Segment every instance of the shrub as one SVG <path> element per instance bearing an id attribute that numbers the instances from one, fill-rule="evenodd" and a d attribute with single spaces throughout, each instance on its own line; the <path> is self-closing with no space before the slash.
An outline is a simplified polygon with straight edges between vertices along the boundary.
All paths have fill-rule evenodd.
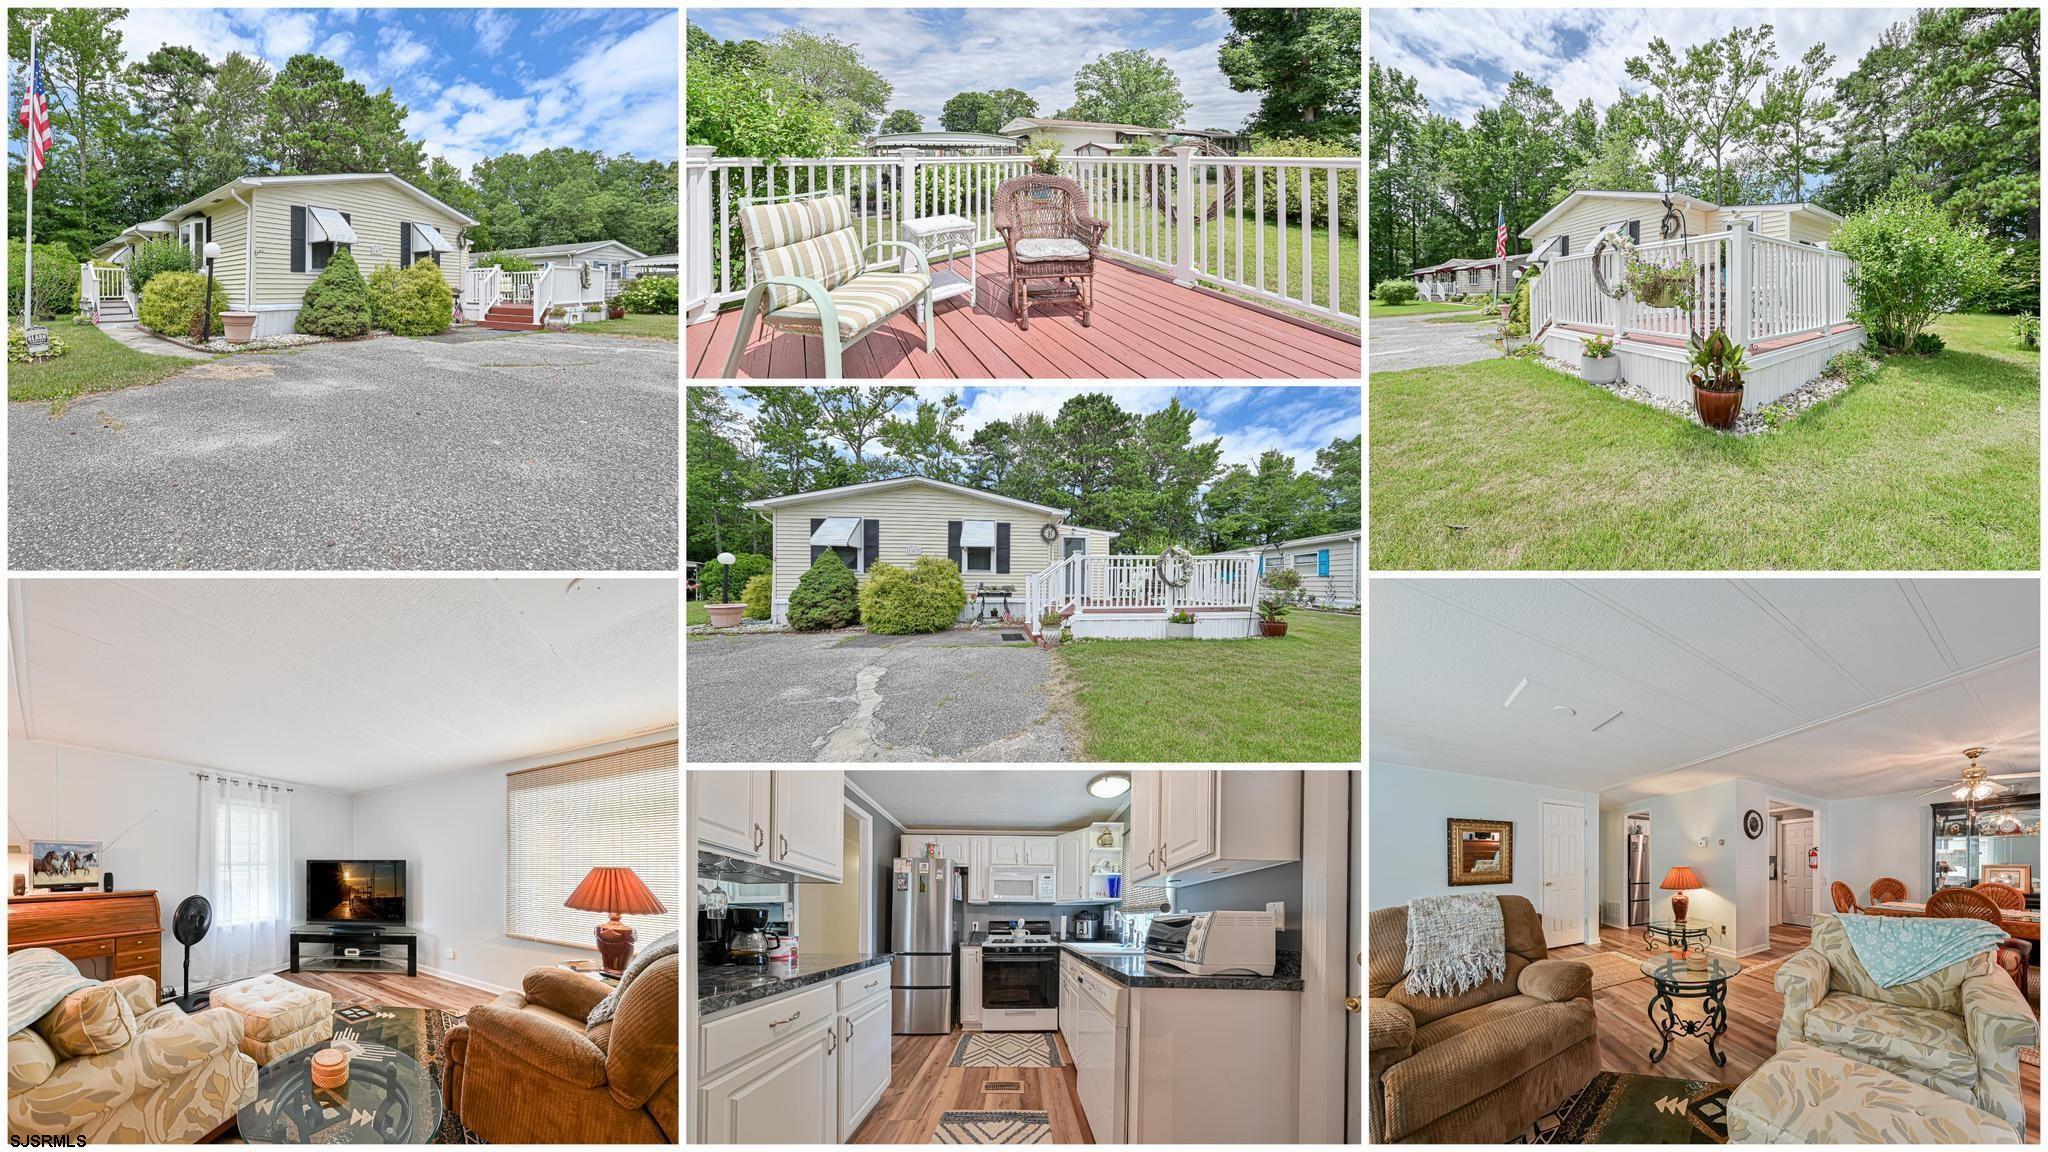
<path id="1" fill-rule="evenodd" d="M 529 272 L 538 270 L 539 265 L 527 259 L 515 255 L 496 253 L 489 253 L 473 259 L 470 264 L 475 267 L 497 267 L 506 272 Z"/>
<path id="2" fill-rule="evenodd" d="M 1893 191 L 1845 221 L 1837 235 L 1838 249 L 1859 263 L 1848 279 L 1857 299 L 1854 314 L 1881 348 L 1893 351 L 1909 349 L 1928 322 L 1990 287 L 1997 277 L 1999 257 L 1978 229 L 1952 222 L 1927 194 Z"/>
<path id="3" fill-rule="evenodd" d="M 33 255 L 35 312 L 36 319 L 47 319 L 79 296 L 79 260 L 71 250 L 62 243 L 36 244 Z M 10 316 L 19 317 L 23 309 L 23 290 L 27 253 L 21 240 L 8 240 L 8 309 Z"/>
<path id="4" fill-rule="evenodd" d="M 741 596 L 745 607 L 743 619 L 766 620 L 772 618 L 772 574 L 763 572 L 748 579 Z"/>
<path id="5" fill-rule="evenodd" d="M 735 554 L 732 570 L 732 588 L 744 592 L 745 585 L 755 576 L 772 572 L 771 558 L 762 554 L 741 552 Z M 704 562 L 699 573 L 700 586 L 707 600 L 725 595 L 724 566 L 713 560 Z"/>
<path id="6" fill-rule="evenodd" d="M 1297 137 L 1289 138 L 1258 138 L 1248 154 L 1252 156 L 1311 158 L 1340 157 L 1356 158 L 1359 154 L 1356 143 L 1322 142 Z M 1300 195 L 1303 170 L 1297 167 L 1277 168 L 1264 168 L 1258 182 L 1263 183 L 1263 204 L 1269 220 L 1279 216 L 1279 183 L 1283 173 L 1288 179 L 1286 202 L 1290 236 L 1300 220 Z M 1358 218 L 1359 175 L 1355 169 L 1338 173 L 1338 221 L 1340 229 L 1354 229 Z M 1326 170 L 1312 168 L 1310 183 L 1310 221 L 1313 228 L 1328 227 L 1328 180 Z M 1248 214 L 1258 202 L 1259 189 L 1247 179 L 1237 192 Z"/>
<path id="7" fill-rule="evenodd" d="M 164 272 L 196 272 L 201 271 L 189 248 L 176 239 L 167 237 L 150 240 L 140 245 L 131 252 L 128 264 L 128 279 L 131 286 L 139 295 L 153 277 Z"/>
<path id="8" fill-rule="evenodd" d="M 2040 248 L 2038 240 L 2021 240 L 2011 245 L 1993 284 L 1966 302 L 1966 310 L 2006 314 L 2036 311 L 2040 308 L 2040 289 L 2039 270 Z"/>
<path id="9" fill-rule="evenodd" d="M 1387 305 L 1398 305 L 1410 303 L 1416 300 L 1419 295 L 1419 288 L 1411 279 L 1387 279 L 1376 284 L 1373 291 L 1374 298 Z"/>
<path id="10" fill-rule="evenodd" d="M 1301 598 L 1301 577 L 1292 567 L 1269 570 L 1260 581 L 1272 591 L 1258 600 L 1258 608 L 1261 618 L 1267 621 L 1276 621 L 1286 615 Z"/>
<path id="11" fill-rule="evenodd" d="M 846 627 L 858 620 L 857 578 L 834 551 L 824 551 L 799 580 L 789 599 L 787 616 L 790 626 L 800 632 Z"/>
<path id="12" fill-rule="evenodd" d="M 345 338 L 366 335 L 371 325 L 371 306 L 367 286 L 349 249 L 338 246 L 325 268 L 304 294 L 295 327 L 301 333 Z"/>
<path id="13" fill-rule="evenodd" d="M 1521 278 L 1516 287 L 1512 303 L 1507 333 L 1511 337 L 1525 337 L 1529 335 L 1529 296 L 1532 284 L 1538 279 L 1539 273 L 1532 270 Z"/>
<path id="14" fill-rule="evenodd" d="M 674 315 L 679 312 L 679 279 L 674 276 L 643 276 L 628 282 L 619 295 L 618 302 L 628 312 L 639 314 L 663 314 Z"/>
<path id="15" fill-rule="evenodd" d="M 2021 347 L 2029 349 L 2038 349 L 2040 334 L 2040 317 L 2032 312 L 2025 312 L 2016 317 L 2013 327 L 2014 338 Z"/>
<path id="16" fill-rule="evenodd" d="M 1173 624 L 1194 624 L 1195 620 L 1191 613 L 1185 610 L 1177 610 L 1167 617 L 1167 622 Z"/>
<path id="17" fill-rule="evenodd" d="M 1945 347 L 1945 341 L 1935 333 L 1923 331 L 1915 334 L 1911 341 L 1910 350 L 1913 354 L 1927 356 L 1939 354 Z"/>
<path id="18" fill-rule="evenodd" d="M 918 558 L 908 570 L 882 561 L 871 565 L 858 594 L 861 620 L 871 633 L 900 634 L 939 632 L 953 625 L 968 602 L 960 571 L 948 560 L 928 556 Z"/>
<path id="19" fill-rule="evenodd" d="M 204 275 L 188 272 L 161 272 L 152 276 L 141 294 L 137 319 L 141 326 L 163 335 L 178 338 L 189 338 L 199 327 L 206 300 L 207 283 Z M 217 281 L 213 286 L 212 307 L 215 333 L 221 332 L 220 314 L 230 308 L 227 292 Z"/>
<path id="20" fill-rule="evenodd" d="M 10 324 L 8 331 L 8 362 L 32 361 L 28 351 L 26 332 L 19 324 Z M 54 331 L 48 334 L 49 348 L 46 356 L 32 358 L 37 361 L 53 358 L 67 354 L 68 348 Z"/>
<path id="21" fill-rule="evenodd" d="M 1875 378 L 1880 369 L 1879 361 L 1860 349 L 1845 349 L 1831 358 L 1828 367 L 1829 373 L 1838 376 L 1852 386 L 1865 383 Z"/>
<path id="22" fill-rule="evenodd" d="M 402 336 L 432 335 L 446 330 L 453 317 L 453 297 L 435 260 L 424 258 L 402 270 L 394 265 L 384 265 L 374 270 L 367 283 L 372 326 Z"/>

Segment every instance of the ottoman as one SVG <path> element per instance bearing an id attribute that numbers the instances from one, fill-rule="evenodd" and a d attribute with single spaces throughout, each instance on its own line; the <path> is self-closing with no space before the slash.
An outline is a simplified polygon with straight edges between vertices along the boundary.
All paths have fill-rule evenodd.
<path id="1" fill-rule="evenodd" d="M 1929 1088 L 1908 1081 L 1887 1071 L 1813 1046 L 1793 1045 L 1769 1059 L 1738 1087 L 1726 1101 L 1729 1141 L 1738 1144 L 1969 1144 L 2019 1144 L 2019 1134 L 2005 1120 Z"/>
<path id="2" fill-rule="evenodd" d="M 263 1066 L 300 1049 L 332 1037 L 333 1028 L 332 998 L 328 993 L 289 982 L 272 975 L 265 975 L 211 992 L 210 1005 L 231 1010 L 243 1019 L 244 1029 L 240 1049 Z"/>

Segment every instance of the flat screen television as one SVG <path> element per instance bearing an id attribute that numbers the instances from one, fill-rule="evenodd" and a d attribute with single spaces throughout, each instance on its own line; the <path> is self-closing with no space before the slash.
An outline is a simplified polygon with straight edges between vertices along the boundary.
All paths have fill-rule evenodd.
<path id="1" fill-rule="evenodd" d="M 307 865 L 307 921 L 314 923 L 381 925 L 403 925 L 407 921 L 405 860 L 308 860 Z"/>
<path id="2" fill-rule="evenodd" d="M 99 857 L 102 847 L 101 842 L 79 841 L 52 841 L 30 840 L 31 887 L 40 890 L 70 891 L 101 887 L 101 871 Z"/>

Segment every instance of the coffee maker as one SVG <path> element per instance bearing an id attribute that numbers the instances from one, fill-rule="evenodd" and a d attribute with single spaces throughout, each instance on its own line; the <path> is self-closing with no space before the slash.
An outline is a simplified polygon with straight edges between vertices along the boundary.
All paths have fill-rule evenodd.
<path id="1" fill-rule="evenodd" d="M 719 965 L 728 963 L 726 944 L 727 927 L 727 894 L 715 885 L 708 889 L 700 888 L 696 936 L 699 965 Z"/>
<path id="2" fill-rule="evenodd" d="M 783 944 L 782 934 L 767 930 L 768 912 L 763 909 L 739 907 L 727 910 L 728 930 L 724 940 L 727 963 L 744 964 L 766 964 L 770 953 Z"/>

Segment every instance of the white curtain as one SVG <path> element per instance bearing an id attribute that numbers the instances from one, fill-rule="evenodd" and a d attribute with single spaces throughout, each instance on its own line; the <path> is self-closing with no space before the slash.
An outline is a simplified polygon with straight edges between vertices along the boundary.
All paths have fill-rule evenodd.
<path id="1" fill-rule="evenodd" d="M 210 775 L 200 779 L 198 887 L 211 905 L 212 927 L 203 941 L 192 948 L 194 985 L 209 987 L 287 967 L 289 930 L 292 924 L 289 794 L 280 786 Z"/>

